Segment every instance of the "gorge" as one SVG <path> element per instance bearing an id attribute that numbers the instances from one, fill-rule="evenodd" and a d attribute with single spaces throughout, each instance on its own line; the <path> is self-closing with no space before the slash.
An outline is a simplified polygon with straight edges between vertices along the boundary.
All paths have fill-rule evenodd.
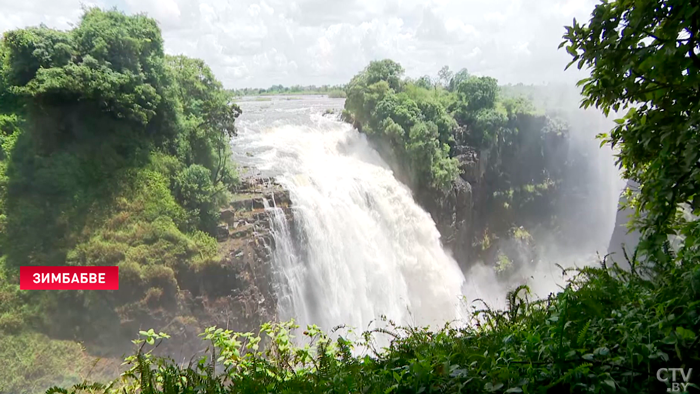
<path id="1" fill-rule="evenodd" d="M 571 170 L 589 174 L 588 182 L 599 182 L 583 189 L 584 194 L 595 188 L 595 202 L 569 188 L 561 192 L 569 199 L 561 207 L 589 220 L 587 226 L 596 226 L 596 239 L 573 227 L 582 224 L 565 216 L 556 224 L 569 233 L 555 234 L 543 231 L 533 236 L 546 247 L 514 238 L 502 240 L 501 248 L 489 255 L 473 246 L 477 229 L 494 225 L 484 214 L 485 164 L 479 164 L 479 155 L 467 146 L 459 158 L 463 176 L 448 192 L 422 190 L 412 191 L 398 181 L 393 171 L 366 137 L 332 115 L 344 106 L 344 100 L 313 96 L 288 100 L 283 96 L 273 97 L 268 101 L 257 101 L 253 98 L 238 100 L 244 112 L 239 121 L 241 130 L 232 145 L 235 158 L 253 178 L 270 177 L 288 192 L 292 215 L 286 214 L 276 208 L 279 201 L 268 197 L 268 211 L 272 225 L 272 251 L 269 264 L 273 267 L 280 320 L 294 318 L 301 326 L 316 324 L 327 330 L 340 325 L 362 329 L 383 314 L 401 324 L 436 325 L 463 317 L 476 298 L 486 298 L 492 305 L 499 305 L 508 289 L 526 283 L 541 296 L 556 290 L 557 275 L 554 265 L 592 264 L 596 256 L 582 254 L 594 244 L 603 255 L 613 229 L 608 213 L 615 211 L 615 175 L 597 170 L 605 165 L 589 160 L 581 161 Z M 579 144 L 584 137 L 577 135 L 576 146 L 561 149 L 568 163 L 598 147 Z M 509 253 L 516 265 L 498 272 L 497 261 L 499 253 Z M 547 124 L 542 115 L 533 132 Z M 527 166 L 527 157 L 520 157 L 519 166 Z M 575 130 L 590 135 L 597 130 Z M 612 164 L 610 156 L 601 159 Z M 518 258 L 526 253 L 530 259 Z M 577 244 L 578 249 L 566 245 Z"/>
<path id="2" fill-rule="evenodd" d="M 0 255 L 0 394 L 234 394 L 623 393 L 698 392 L 700 363 L 700 75 L 700 8 L 692 2 L 611 0 L 587 2 L 358 2 L 298 1 L 204 2 L 116 2 L 131 12 L 77 5 L 70 0 L 43 5 L 6 1 L 0 9 Z M 34 270 L 119 271 L 118 290 L 25 290 L 20 284 L 27 267 Z M 565 84 L 523 85 L 543 78 Z M 579 69 L 566 77 L 555 74 L 564 67 Z"/>
<path id="3" fill-rule="evenodd" d="M 593 135 L 609 127 L 578 111 L 577 118 L 567 117 L 566 108 L 552 108 L 512 91 L 538 92 L 536 87 L 502 87 L 492 78 L 459 73 L 461 79 L 442 84 L 405 77 L 401 66 L 389 60 L 374 61 L 347 84 L 347 99 L 308 95 L 234 98 L 201 60 L 164 54 L 158 24 L 148 18 L 91 8 L 72 32 L 40 27 L 7 32 L 0 48 L 3 69 L 0 75 L 1 182 L 0 355 L 24 360 L 0 369 L 1 390 L 35 393 L 53 384 L 79 383 L 98 363 L 104 381 L 122 371 L 122 355 L 131 349 L 133 338 L 155 329 L 172 335 L 154 354 L 171 356 L 181 363 L 212 350 L 200 336 L 208 327 L 253 332 L 271 322 L 290 320 L 329 331 L 340 325 L 362 331 L 384 317 L 401 326 L 438 328 L 451 321 L 456 327 L 475 316 L 470 314 L 477 298 L 496 308 L 514 305 L 511 292 L 523 284 L 530 286 L 533 298 L 546 298 L 561 283 L 557 265 L 594 264 L 593 252 L 608 247 L 618 192 L 610 153 L 600 153 Z M 117 265 L 120 270 L 120 290 L 112 292 L 21 292 L 16 285 L 19 266 L 30 265 Z M 44 363 L 33 369 L 35 354 L 48 354 Z"/>

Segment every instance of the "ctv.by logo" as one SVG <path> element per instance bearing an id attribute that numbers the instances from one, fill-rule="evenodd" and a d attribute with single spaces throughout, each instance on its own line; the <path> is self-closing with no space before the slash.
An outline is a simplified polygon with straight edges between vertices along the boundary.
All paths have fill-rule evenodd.
<path id="1" fill-rule="evenodd" d="M 656 376 L 659 382 L 663 382 L 669 384 L 669 374 L 671 374 L 670 385 L 666 392 L 675 393 L 686 392 L 688 387 L 692 371 L 692 368 L 690 368 L 686 371 L 682 368 L 662 368 L 657 371 Z M 680 377 L 682 378 L 682 382 L 678 382 L 678 378 L 677 373 L 680 373 Z"/>

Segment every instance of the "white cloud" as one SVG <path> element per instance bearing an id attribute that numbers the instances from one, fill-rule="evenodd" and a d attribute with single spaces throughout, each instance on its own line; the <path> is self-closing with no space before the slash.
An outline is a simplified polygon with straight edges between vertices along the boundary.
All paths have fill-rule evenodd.
<path id="1" fill-rule="evenodd" d="M 373 59 L 390 58 L 400 62 L 411 76 L 434 75 L 445 64 L 455 70 L 465 67 L 475 74 L 494 76 L 503 82 L 537 83 L 547 81 L 574 81 L 581 76 L 573 71 L 563 73 L 569 58 L 566 52 L 556 50 L 565 26 L 575 17 L 580 20 L 588 19 L 596 0 L 494 0 L 487 2 L 472 0 L 281 0 L 238 0 L 232 3 L 213 0 L 93 0 L 92 4 L 107 7 L 115 6 L 129 13 L 144 12 L 159 20 L 165 40 L 166 51 L 204 59 L 227 87 L 307 84 L 344 83 Z M 42 23 L 65 30 L 78 21 L 81 11 L 81 0 L 37 0 L 32 3 L 0 0 L 0 31 Z"/>
<path id="2" fill-rule="evenodd" d="M 150 16 L 158 20 L 163 27 L 176 27 L 180 22 L 180 18 L 181 14 L 179 6 L 175 0 L 151 0 L 147 2 L 139 0 L 125 0 L 129 9 L 137 9 L 141 12 L 145 12 Z"/>

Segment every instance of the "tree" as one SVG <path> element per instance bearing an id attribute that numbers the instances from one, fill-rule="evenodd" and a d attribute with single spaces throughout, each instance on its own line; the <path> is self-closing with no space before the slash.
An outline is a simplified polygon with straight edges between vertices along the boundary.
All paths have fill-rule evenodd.
<path id="1" fill-rule="evenodd" d="M 471 110 L 478 110 L 486 108 L 493 108 L 495 104 L 497 96 L 498 88 L 497 80 L 491 77 L 471 77 L 459 83 L 456 89 L 461 100 L 467 103 L 467 107 Z"/>
<path id="2" fill-rule="evenodd" d="M 203 61 L 164 55 L 160 31 L 156 22 L 141 15 L 127 16 L 120 12 L 87 9 L 78 26 L 69 31 L 56 31 L 43 26 L 9 31 L 0 42 L 0 245 L 10 265 L 17 266 L 30 263 L 40 265 L 63 264 L 82 236 L 91 236 L 100 229 L 85 230 L 90 223 L 100 223 L 111 212 L 117 195 L 128 190 L 133 196 L 141 192 L 150 203 L 143 220 L 152 221 L 155 211 L 171 217 L 178 229 L 188 233 L 197 230 L 215 231 L 219 206 L 238 179 L 231 159 L 230 139 L 236 132 L 235 121 L 241 112 Z M 187 222 L 177 212 L 184 207 L 192 215 Z M 207 202 L 197 205 L 201 195 Z M 133 220 L 141 220 L 133 211 Z"/>
<path id="3" fill-rule="evenodd" d="M 449 84 L 449 89 L 447 90 L 454 91 L 455 91 L 461 82 L 464 81 L 469 78 L 469 74 L 466 68 L 462 68 L 456 73 L 454 75 L 450 81 Z"/>
<path id="4" fill-rule="evenodd" d="M 445 65 L 439 70 L 438 74 L 438 78 L 443 87 L 447 88 L 448 87 L 453 76 L 452 72 L 447 65 Z"/>
<path id="5" fill-rule="evenodd" d="M 425 89 L 432 89 L 433 85 L 433 83 L 431 80 L 430 76 L 426 75 L 421 77 L 415 82 L 416 86 L 418 86 Z"/>
<path id="6" fill-rule="evenodd" d="M 700 75 L 699 42 L 700 12 L 696 3 L 679 0 L 653 0 L 649 1 L 617 0 L 596 5 L 588 24 L 580 24 L 575 20 L 566 30 L 562 44 L 573 58 L 569 66 L 577 62 L 578 69 L 590 68 L 592 75 L 579 81 L 584 97 L 582 107 L 596 106 L 606 112 L 628 109 L 627 113 L 610 133 L 601 135 L 602 141 L 619 150 L 617 161 L 625 177 L 639 183 L 640 188 L 631 201 L 636 211 L 635 225 L 641 229 L 644 239 L 639 245 L 647 255 L 653 251 L 657 260 L 667 259 L 662 247 L 669 234 L 680 233 L 686 236 L 686 247 L 696 244 L 700 232 L 697 221 L 683 222 L 678 208 L 683 203 L 692 206 L 696 215 L 700 206 L 700 133 L 698 123 L 700 119 Z"/>
<path id="7" fill-rule="evenodd" d="M 216 184 L 221 181 L 230 186 L 235 182 L 235 175 L 230 162 L 230 138 L 236 135 L 235 121 L 242 111 L 236 104 L 232 103 L 230 93 L 224 90 L 220 82 L 216 79 L 211 70 L 203 61 L 182 56 L 166 56 L 166 63 L 174 75 L 174 82 L 175 90 L 178 99 L 183 106 L 183 113 L 189 126 L 182 135 L 180 141 L 188 141 L 177 148 L 182 161 L 189 165 L 195 163 L 202 164 L 211 171 L 212 181 Z"/>
<path id="8" fill-rule="evenodd" d="M 402 80 L 403 69 L 399 64 L 389 60 L 371 62 L 369 66 L 353 78 L 348 86 L 343 117 L 375 141 L 389 145 L 400 166 L 407 168 L 406 175 L 409 179 L 403 180 L 414 185 L 427 185 L 446 189 L 459 173 L 456 160 L 450 157 L 450 144 L 456 124 L 442 105 L 430 94 L 426 95 L 425 89 L 432 89 L 432 83 L 427 75 L 414 83 L 406 79 Z"/>
<path id="9" fill-rule="evenodd" d="M 360 73 L 353 78 L 349 83 L 348 88 L 351 88 L 356 85 L 361 85 L 368 86 L 381 81 L 386 81 L 393 90 L 398 91 L 400 90 L 401 81 L 404 71 L 403 67 L 399 64 L 389 59 L 385 59 L 380 61 L 373 61 Z"/>

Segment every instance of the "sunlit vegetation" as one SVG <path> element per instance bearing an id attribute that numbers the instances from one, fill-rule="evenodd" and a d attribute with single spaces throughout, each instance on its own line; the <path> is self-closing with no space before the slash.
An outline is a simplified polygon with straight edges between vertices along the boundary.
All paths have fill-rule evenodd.
<path id="1" fill-rule="evenodd" d="M 0 45 L 0 144 L 0 217 L 2 264 L 0 275 L 0 359 L 7 360 L 0 370 L 0 393 L 33 393 L 55 380 L 66 388 L 52 388 L 49 393 L 482 393 L 669 393 L 671 383 L 657 380 L 659 368 L 693 368 L 687 392 L 698 390 L 697 372 L 700 368 L 700 288 L 698 194 L 700 180 L 698 118 L 697 8 L 691 2 L 616 0 L 597 5 L 590 22 L 568 27 L 563 46 L 581 66 L 591 66 L 593 75 L 582 82 L 585 104 L 608 110 L 635 106 L 602 141 L 619 148 L 619 164 L 642 188 L 629 199 L 639 215 L 634 225 L 645 231 L 639 254 L 617 264 L 605 258 L 598 267 L 569 270 L 566 287 L 544 299 L 531 299 L 524 285 L 508 293 L 504 311 L 477 303 L 465 325 L 440 328 L 398 327 L 393 324 L 364 333 L 339 329 L 330 336 L 313 326 L 300 330 L 292 323 L 265 324 L 258 333 L 237 333 L 213 326 L 200 335 L 209 346 L 206 355 L 187 364 L 156 356 L 152 349 L 168 339 L 167 332 L 141 331 L 133 355 L 126 357 L 128 371 L 112 383 L 87 375 L 82 350 L 75 342 L 48 340 L 28 327 L 52 328 L 79 325 L 96 310 L 137 307 L 154 298 L 171 297 L 184 272 L 193 272 L 217 259 L 211 229 L 218 203 L 237 181 L 225 148 L 239 110 L 202 62 L 164 55 L 158 26 L 148 18 L 90 9 L 73 31 L 61 32 L 41 27 L 8 32 Z M 539 122 L 546 127 L 512 127 L 538 121 L 528 102 L 499 98 L 495 79 L 441 70 L 438 84 L 426 77 L 413 82 L 402 77 L 402 67 L 393 61 L 374 62 L 349 83 L 345 117 L 391 154 L 410 182 L 443 189 L 459 174 L 454 147 L 461 145 L 500 153 L 502 159 L 518 157 L 519 137 L 560 138 L 565 134 L 556 123 Z M 116 264 L 124 269 L 127 292 L 111 298 L 84 294 L 70 296 L 24 294 L 17 289 L 16 268 L 22 264 Z M 509 181 L 495 188 L 500 205 L 518 209 L 517 202 L 553 190 L 557 172 L 519 178 L 514 164 L 494 166 Z M 507 232 L 525 243 L 532 237 L 526 227 L 508 225 Z M 80 326 L 109 333 L 114 320 L 96 320 Z M 676 253 L 668 245 L 668 234 L 682 235 L 685 240 Z M 387 348 L 377 349 L 377 337 L 391 340 Z M 484 231 L 481 244 L 488 248 L 493 239 Z M 293 335 L 306 338 L 307 345 L 296 346 Z M 682 206 L 697 216 L 680 215 Z M 62 315 L 49 313 L 63 304 Z"/>
<path id="2" fill-rule="evenodd" d="M 545 134 L 550 132 L 560 135 L 566 131 L 544 122 L 544 126 L 531 131 L 527 123 L 531 117 L 539 114 L 530 102 L 520 97 L 500 97 L 497 82 L 494 78 L 470 76 L 465 68 L 454 74 L 446 67 L 440 70 L 438 78 L 434 80 L 427 76 L 414 80 L 403 77 L 404 69 L 398 64 L 390 60 L 374 61 L 364 70 L 353 78 L 347 87 L 348 96 L 345 107 L 345 118 L 371 137 L 389 146 L 394 159 L 400 163 L 397 167 L 408 168 L 408 181 L 417 186 L 426 185 L 446 189 L 459 173 L 455 157 L 460 154 L 458 147 L 465 146 L 478 151 L 490 152 L 496 162 L 501 157 L 509 156 L 524 148 L 535 149 L 529 146 L 525 147 L 526 139 L 534 139 L 527 134 Z M 533 173 L 540 171 L 540 166 L 534 166 Z"/>
<path id="3" fill-rule="evenodd" d="M 362 72 L 353 78 L 347 87 L 348 95 L 345 106 L 344 117 L 359 129 L 381 144 L 385 143 L 388 148 L 388 153 L 398 167 L 403 169 L 409 183 L 413 185 L 428 184 L 438 187 L 446 187 L 458 174 L 457 161 L 450 157 L 450 143 L 454 141 L 454 135 L 457 125 L 440 102 L 440 95 L 447 93 L 443 90 L 427 89 L 402 79 L 404 70 L 400 65 L 390 60 L 374 61 Z"/>
<path id="4" fill-rule="evenodd" d="M 127 16 L 116 11 L 87 10 L 78 25 L 72 31 L 57 31 L 42 26 L 5 32 L 0 45 L 0 272 L 0 334 L 4 361 L 14 348 L 19 359 L 30 357 L 36 338 L 23 332 L 32 328 L 59 338 L 89 340 L 111 335 L 113 344 L 118 343 L 120 317 L 135 309 L 172 305 L 182 284 L 179 279 L 218 261 L 216 241 L 213 237 L 219 218 L 219 209 L 239 180 L 230 156 L 229 139 L 236 133 L 234 123 L 240 111 L 203 61 L 164 54 L 161 33 L 155 21 L 143 16 Z M 19 265 L 118 265 L 120 269 L 120 290 L 114 294 L 101 293 L 21 292 L 17 289 Z M 18 370 L 0 368 L 1 392 L 31 392 L 51 374 L 62 375 L 77 367 L 70 345 L 57 341 L 41 363 L 17 364 Z"/>

